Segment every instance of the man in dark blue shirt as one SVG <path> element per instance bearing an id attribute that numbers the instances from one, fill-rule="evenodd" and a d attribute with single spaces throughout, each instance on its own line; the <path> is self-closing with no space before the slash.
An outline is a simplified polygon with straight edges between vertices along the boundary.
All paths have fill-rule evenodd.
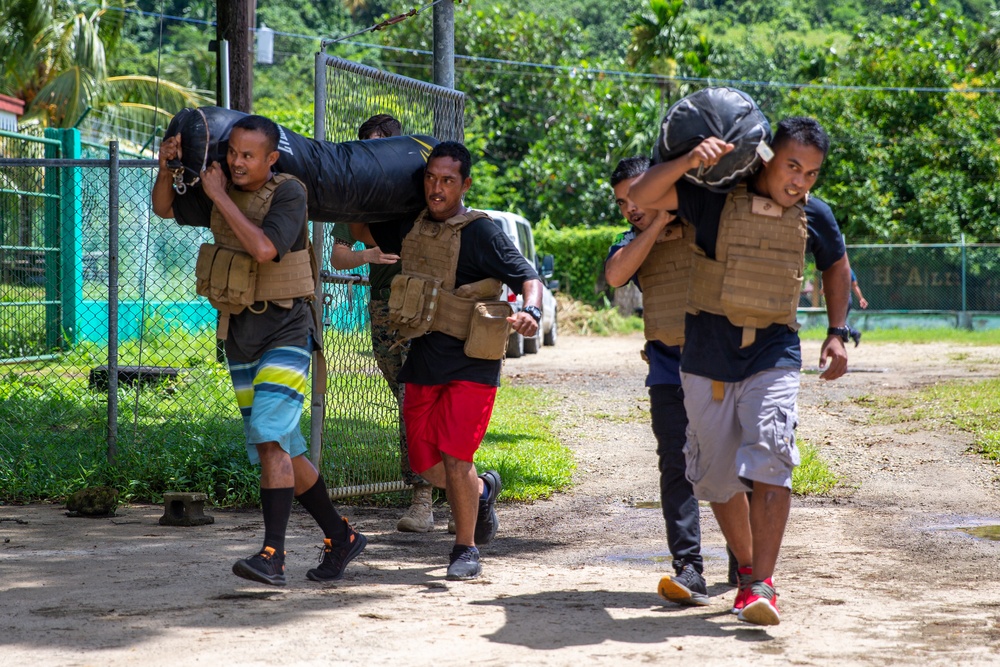
<path id="1" fill-rule="evenodd" d="M 644 293 L 644 318 L 647 324 L 643 356 L 649 365 L 646 381 L 650 397 L 650 409 L 653 433 L 657 441 L 661 505 L 675 574 L 663 577 L 658 588 L 660 595 L 666 599 L 684 605 L 705 605 L 709 603 L 703 571 L 703 561 L 700 549 L 700 527 L 699 506 L 685 472 L 684 444 L 687 421 L 680 378 L 681 350 L 677 339 L 659 333 L 660 310 L 668 309 L 669 305 L 655 295 Z M 682 236 L 682 225 L 667 211 L 648 210 L 638 207 L 628 195 L 631 184 L 649 168 L 650 160 L 645 157 L 632 157 L 620 161 L 610 179 L 618 209 L 631 225 L 629 230 L 620 235 L 610 249 L 605 264 L 605 275 L 609 285 L 619 287 L 632 280 L 641 289 L 655 289 L 671 277 L 658 274 L 675 271 L 673 263 L 662 261 L 660 253 L 654 252 L 664 243 L 679 244 L 678 250 L 686 255 L 690 253 Z M 682 300 L 675 305 L 682 334 L 684 305 Z M 687 275 L 676 277 L 683 282 Z"/>
<path id="2" fill-rule="evenodd" d="M 846 311 L 850 285 L 850 270 L 841 233 L 827 204 L 808 194 L 817 179 L 829 147 L 828 136 L 814 119 L 789 117 L 780 123 L 771 146 L 773 155 L 730 194 L 715 193 L 683 180 L 686 172 L 713 165 L 734 146 L 710 136 L 684 156 L 654 166 L 635 181 L 629 193 L 639 206 L 672 210 L 696 227 L 696 253 L 689 295 L 681 373 L 689 426 L 686 446 L 687 474 L 697 498 L 709 501 L 726 540 L 739 562 L 740 588 L 732 610 L 744 621 L 767 625 L 780 623 L 773 574 L 790 509 L 791 474 L 800 457 L 794 441 L 801 356 L 795 312 L 803 274 L 804 251 L 812 251 L 826 287 L 829 330 L 820 352 L 821 379 L 833 380 L 847 372 Z"/>

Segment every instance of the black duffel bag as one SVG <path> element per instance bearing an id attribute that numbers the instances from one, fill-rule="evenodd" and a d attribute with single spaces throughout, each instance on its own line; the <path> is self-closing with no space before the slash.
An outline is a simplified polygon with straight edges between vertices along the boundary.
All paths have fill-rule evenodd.
<path id="1" fill-rule="evenodd" d="M 753 99 L 743 91 L 726 87 L 713 87 L 700 90 L 681 99 L 669 108 L 661 124 L 661 129 L 653 154 L 653 163 L 669 162 L 688 153 L 708 137 L 714 136 L 734 145 L 734 149 L 712 167 L 691 169 L 683 175 L 685 179 L 713 191 L 725 193 L 731 190 L 758 167 L 762 159 L 756 150 L 761 143 L 768 144 L 771 139 L 770 124 Z"/>
<path id="2" fill-rule="evenodd" d="M 273 170 L 297 176 L 307 188 L 309 219 L 316 222 L 383 222 L 415 217 L 425 206 L 422 178 L 427 156 L 438 141 L 433 137 L 418 135 L 337 143 L 310 139 L 280 126 L 279 158 Z M 248 114 L 218 107 L 203 107 L 195 109 L 182 109 L 172 120 L 163 138 L 181 134 L 181 162 L 169 165 L 173 168 L 183 165 L 184 193 L 175 195 L 173 208 L 177 221 L 184 225 L 208 226 L 212 204 L 199 185 L 200 171 L 214 161 L 219 162 L 228 177 L 229 169 L 226 161 L 229 133 L 234 122 Z"/>

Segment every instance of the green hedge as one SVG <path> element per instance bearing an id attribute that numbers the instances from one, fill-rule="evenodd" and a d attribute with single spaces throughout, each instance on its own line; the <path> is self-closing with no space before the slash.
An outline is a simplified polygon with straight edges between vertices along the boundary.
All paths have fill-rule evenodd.
<path id="1" fill-rule="evenodd" d="M 553 254 L 555 262 L 554 278 L 560 280 L 560 290 L 580 301 L 591 304 L 597 304 L 604 293 L 603 266 L 608 250 L 618 235 L 625 231 L 625 226 L 605 226 L 589 228 L 575 227 L 556 229 L 547 222 L 542 222 L 534 229 L 536 250 L 539 255 Z"/>

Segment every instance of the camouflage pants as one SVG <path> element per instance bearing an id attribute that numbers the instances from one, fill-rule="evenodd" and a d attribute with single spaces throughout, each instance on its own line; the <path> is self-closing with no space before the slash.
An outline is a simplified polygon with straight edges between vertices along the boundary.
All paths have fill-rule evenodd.
<path id="1" fill-rule="evenodd" d="M 409 347 L 409 342 L 396 346 L 396 331 L 389 319 L 389 309 L 387 300 L 370 300 L 369 305 L 373 353 L 378 366 L 391 391 L 397 400 L 399 419 L 399 435 L 401 468 L 403 479 L 407 484 L 420 485 L 430 484 L 410 468 L 402 412 L 405 385 L 397 381 L 398 374 L 405 360 Z"/>

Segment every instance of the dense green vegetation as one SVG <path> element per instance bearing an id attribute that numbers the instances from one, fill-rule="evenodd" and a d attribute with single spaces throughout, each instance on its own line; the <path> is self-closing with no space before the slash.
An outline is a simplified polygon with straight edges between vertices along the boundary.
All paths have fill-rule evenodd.
<path id="1" fill-rule="evenodd" d="M 764 0 L 753 2 L 726 0 L 532 0 L 514 4 L 493 0 L 456 4 L 456 86 L 467 94 L 466 138 L 478 160 L 470 201 L 481 207 L 515 210 L 552 228 L 620 226 L 607 178 L 620 157 L 651 152 L 665 108 L 685 94 L 715 82 L 741 88 L 752 95 L 773 122 L 789 114 L 813 114 L 827 126 L 834 144 L 816 192 L 829 201 L 851 242 L 953 241 L 963 233 L 968 242 L 997 241 L 1000 198 L 999 104 L 1000 20 L 996 0 Z M 135 8 L 105 0 L 115 11 L 98 12 L 95 4 L 79 3 L 91 46 L 104 40 L 103 65 L 94 60 L 92 81 L 139 75 L 161 76 L 181 90 L 202 91 L 214 88 L 214 56 L 206 47 L 215 34 L 215 3 L 140 0 Z M 283 1 L 258 7 L 258 22 L 276 30 L 274 64 L 254 67 L 255 109 L 308 136 L 311 132 L 313 59 L 321 37 L 341 37 L 413 7 L 405 0 Z M 1 0 L 0 44 L 32 55 L 1 58 L 0 91 L 17 94 L 26 62 L 45 63 L 49 79 L 96 49 L 52 48 L 53 41 L 29 39 L 41 32 L 37 16 L 65 30 L 76 4 L 37 0 Z M 426 10 L 399 23 L 328 46 L 328 52 L 419 79 L 432 80 L 432 12 Z M 115 90 L 97 86 L 90 102 L 106 105 Z M 51 118 L 72 119 L 77 112 L 48 106 Z M 160 97 L 169 112 L 187 102 Z M 541 251 L 566 252 L 564 248 L 542 246 Z"/>

